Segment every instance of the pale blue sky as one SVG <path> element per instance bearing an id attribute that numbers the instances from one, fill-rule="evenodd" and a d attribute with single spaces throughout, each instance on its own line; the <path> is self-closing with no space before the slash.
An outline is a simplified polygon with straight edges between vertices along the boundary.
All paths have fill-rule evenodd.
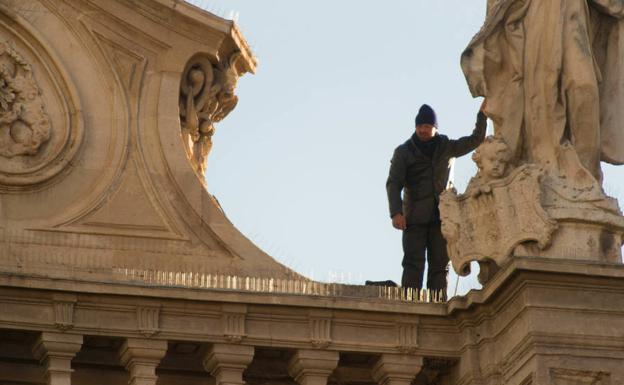
<path id="1" fill-rule="evenodd" d="M 364 279 L 401 281 L 401 233 L 392 228 L 388 214 L 385 185 L 391 155 L 395 147 L 407 139 L 413 132 L 415 114 L 421 104 L 428 103 L 436 110 L 441 132 L 453 138 L 470 134 L 480 102 L 471 97 L 459 65 L 459 55 L 483 23 L 486 0 L 303 1 L 283 0 L 195 0 L 196 4 L 226 17 L 238 14 L 238 23 L 259 61 L 257 75 L 244 75 L 238 86 L 239 105 L 217 128 L 207 170 L 209 191 L 217 197 L 230 220 L 250 239 L 280 262 L 314 279 L 363 283 Z M 456 161 L 455 182 L 461 192 L 475 170 L 469 155 Z M 608 167 L 604 184 L 609 192 L 619 197 L 623 171 Z M 460 280 L 458 294 L 478 285 L 474 275 Z M 449 279 L 449 292 L 454 293 L 456 277 L 453 273 Z"/>

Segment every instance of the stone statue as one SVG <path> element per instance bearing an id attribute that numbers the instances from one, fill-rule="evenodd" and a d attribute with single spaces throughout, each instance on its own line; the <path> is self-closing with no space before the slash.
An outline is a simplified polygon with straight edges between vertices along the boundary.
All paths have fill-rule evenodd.
<path id="1" fill-rule="evenodd" d="M 485 24 L 463 53 L 461 63 L 473 96 L 486 96 L 488 101 L 487 115 L 494 121 L 495 133 L 503 138 L 512 151 L 512 164 L 536 163 L 551 173 L 564 175 L 579 187 L 589 187 L 594 180 L 601 184 L 600 160 L 615 164 L 624 164 L 624 45 L 624 0 L 488 0 L 488 10 Z"/>
<path id="2" fill-rule="evenodd" d="M 489 0 L 485 24 L 462 54 L 461 64 L 472 95 L 487 98 L 486 113 L 494 122 L 494 136 L 487 139 L 472 157 L 480 169 L 463 194 L 448 190 L 441 198 L 439 207 L 450 258 L 456 271 L 463 276 L 469 272 L 469 262 L 477 260 L 487 273 L 479 278 L 483 282 L 512 257 L 536 257 L 622 263 L 621 247 L 624 237 L 624 218 L 615 199 L 606 196 L 602 188 L 601 161 L 624 165 L 624 0 Z"/>

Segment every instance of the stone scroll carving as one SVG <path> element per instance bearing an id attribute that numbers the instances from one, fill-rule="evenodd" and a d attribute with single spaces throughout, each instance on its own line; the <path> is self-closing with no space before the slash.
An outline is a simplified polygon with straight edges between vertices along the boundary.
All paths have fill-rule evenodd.
<path id="1" fill-rule="evenodd" d="M 188 63 L 182 75 L 179 106 L 182 133 L 188 156 L 196 172 L 203 178 L 206 166 L 207 157 L 212 147 L 212 137 L 215 131 L 214 125 L 226 117 L 236 106 L 238 99 L 234 93 L 238 78 L 240 74 L 237 69 L 237 62 L 241 57 L 240 53 L 233 53 L 229 59 L 215 65 L 204 55 L 195 55 Z"/>
<path id="2" fill-rule="evenodd" d="M 36 81 L 30 64 L 7 42 L 0 42 L 0 156 L 10 158 L 21 155 L 35 155 L 41 147 L 51 137 L 51 120 L 45 112 L 40 89 Z"/>
<path id="3" fill-rule="evenodd" d="M 466 193 L 459 195 L 453 190 L 447 190 L 442 194 L 439 208 L 441 213 L 443 234 L 447 240 L 448 250 L 454 269 L 462 276 L 470 273 L 469 263 L 474 260 L 481 261 L 492 261 L 500 267 L 511 254 L 516 246 L 527 241 L 535 241 L 540 249 L 546 248 L 550 243 L 552 234 L 557 225 L 544 209 L 541 204 L 540 182 L 544 172 L 533 165 L 525 165 L 509 171 L 506 164 L 509 159 L 509 149 L 501 138 L 488 137 L 485 142 L 478 148 L 473 157 L 479 168 L 478 174 L 470 181 Z"/>

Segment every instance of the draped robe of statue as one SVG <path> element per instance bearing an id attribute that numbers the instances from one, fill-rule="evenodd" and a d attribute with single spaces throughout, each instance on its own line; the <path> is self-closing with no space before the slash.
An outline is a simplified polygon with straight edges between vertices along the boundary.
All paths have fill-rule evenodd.
<path id="1" fill-rule="evenodd" d="M 624 164 L 624 0 L 489 0 L 485 24 L 463 53 L 461 63 L 473 96 L 485 96 L 488 100 L 487 111 L 494 124 L 495 134 L 501 135 L 513 152 L 512 164 L 536 163 L 548 171 L 563 175 L 578 185 L 601 183 L 600 160 L 615 164 Z"/>

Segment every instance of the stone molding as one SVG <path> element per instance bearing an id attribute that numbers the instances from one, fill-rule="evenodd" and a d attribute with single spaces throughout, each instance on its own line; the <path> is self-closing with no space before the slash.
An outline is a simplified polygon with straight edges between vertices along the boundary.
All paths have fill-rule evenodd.
<path id="1" fill-rule="evenodd" d="M 334 351 L 310 350 L 297 350 L 289 362 L 288 367 L 288 371 L 291 377 L 300 385 L 326 385 L 328 378 L 337 366 L 339 359 L 339 353 Z"/>
<path id="2" fill-rule="evenodd" d="M 222 309 L 223 313 L 222 316 L 223 330 L 223 334 L 228 341 L 232 343 L 240 343 L 246 335 L 246 330 L 245 326 L 246 320 L 247 306 L 243 305 L 224 305 Z"/>
<path id="3" fill-rule="evenodd" d="M 54 323 L 57 328 L 63 331 L 73 328 L 74 324 L 74 306 L 77 301 L 77 297 L 74 295 L 55 295 L 53 300 L 54 316 Z"/>
<path id="4" fill-rule="evenodd" d="M 147 337 L 155 336 L 159 331 L 160 307 L 156 306 L 137 306 L 137 327 L 141 334 Z"/>
<path id="5" fill-rule="evenodd" d="M 563 368 L 550 368 L 549 370 L 550 382 L 555 385 L 611 385 L 609 374 L 604 372 L 598 372 L 586 371 Z"/>
<path id="6" fill-rule="evenodd" d="M 244 371 L 253 359 L 254 353 L 254 347 L 250 346 L 229 344 L 213 344 L 207 353 L 204 360 L 204 367 L 211 375 L 215 377 L 215 385 L 243 385 L 244 383 L 242 375 Z"/>
<path id="7" fill-rule="evenodd" d="M 418 347 L 418 327 L 417 323 L 411 322 L 398 322 L 396 327 L 397 331 L 397 346 L 398 350 L 404 353 L 414 353 Z"/>
<path id="8" fill-rule="evenodd" d="M 36 341 L 32 349 L 34 355 L 45 367 L 45 373 L 46 380 L 49 385 L 71 385 L 71 374 L 73 371 L 71 368 L 71 362 L 75 355 L 81 348 L 83 341 L 83 336 L 74 334 L 61 333 L 43 332 Z"/>
<path id="9" fill-rule="evenodd" d="M 533 370 L 531 357 L 554 351 L 556 356 L 579 355 L 579 361 L 564 366 L 553 357 L 547 367 L 570 367 L 585 372 L 605 372 L 613 383 L 623 376 L 618 363 L 624 358 L 624 344 L 613 326 L 622 320 L 624 267 L 574 262 L 561 266 L 550 260 L 518 259 L 500 271 L 484 289 L 453 300 L 447 304 L 397 304 L 391 308 L 379 301 L 352 299 L 352 308 L 335 299 L 272 295 L 268 304 L 267 294 L 233 293 L 115 285 L 108 283 L 65 282 L 0 274 L 0 323 L 0 328 L 18 330 L 54 330 L 53 300 L 71 301 L 71 295 L 77 296 L 74 331 L 105 338 L 136 337 L 136 305 L 161 307 L 162 325 L 159 340 L 217 343 L 214 349 L 222 370 L 233 372 L 236 384 L 253 354 L 253 346 L 285 351 L 326 352 L 312 348 L 309 341 L 309 317 L 331 317 L 334 325 L 332 351 L 377 356 L 387 354 L 375 365 L 368 362 L 366 372 L 360 371 L 360 378 L 369 378 L 371 365 L 375 367 L 376 379 L 385 385 L 390 380 L 407 382 L 413 373 L 405 373 L 413 364 L 400 363 L 404 368 L 397 372 L 391 366 L 401 359 L 396 356 L 425 357 L 421 377 L 430 374 L 432 358 L 443 358 L 449 362 L 441 373 L 444 377 L 452 365 L 457 371 L 452 374 L 459 385 L 501 378 L 504 383 L 517 384 L 526 378 L 525 372 Z M 224 344 L 222 312 L 240 312 L 247 307 L 245 344 Z M 420 334 L 415 355 L 397 354 L 398 324 L 412 324 Z M 337 378 L 350 367 L 342 366 L 332 374 Z M 335 306 L 332 310 L 316 306 Z"/>
<path id="10" fill-rule="evenodd" d="M 312 311 L 310 315 L 309 325 L 310 329 L 310 340 L 313 346 L 317 348 L 326 348 L 332 343 L 332 335 L 331 331 L 332 327 L 332 311 Z"/>
<path id="11" fill-rule="evenodd" d="M 168 345 L 166 341 L 160 340 L 129 338 L 124 341 L 118 352 L 122 364 L 130 373 L 130 378 L 129 385 L 152 385 L 156 384 L 157 377 L 155 372 L 156 368 L 166 353 Z"/>
<path id="12" fill-rule="evenodd" d="M 380 385 L 409 385 L 414 379 L 416 375 L 420 372 L 423 365 L 423 357 L 411 355 L 387 354 L 383 354 L 376 363 L 372 370 L 373 379 Z"/>

